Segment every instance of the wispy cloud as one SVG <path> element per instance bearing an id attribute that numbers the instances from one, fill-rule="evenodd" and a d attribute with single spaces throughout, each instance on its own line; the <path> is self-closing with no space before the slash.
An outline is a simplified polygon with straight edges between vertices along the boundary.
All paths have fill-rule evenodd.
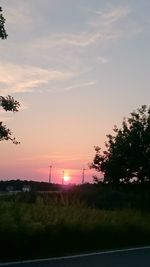
<path id="1" fill-rule="evenodd" d="M 129 8 L 125 6 L 121 7 L 108 7 L 102 11 L 85 9 L 85 11 L 89 13 L 90 15 L 88 19 L 85 24 L 86 26 L 84 31 L 75 33 L 58 32 L 52 33 L 45 39 L 42 39 L 36 40 L 35 46 L 40 46 L 44 48 L 57 47 L 61 47 L 63 48 L 67 46 L 81 48 L 85 49 L 84 48 L 112 39 L 116 39 L 120 35 L 118 30 L 119 26 L 119 21 L 126 18 L 130 13 L 131 12 Z M 117 23 L 118 21 L 118 25 L 116 25 Z"/>
<path id="2" fill-rule="evenodd" d="M 89 10 L 89 13 L 92 13 L 94 16 L 89 23 L 89 25 L 93 27 L 97 27 L 101 25 L 102 26 L 111 26 L 116 22 L 117 22 L 122 19 L 126 18 L 130 13 L 131 11 L 129 7 L 127 6 L 116 6 L 118 7 L 107 6 L 107 8 L 105 10 L 101 11 Z"/>
<path id="3" fill-rule="evenodd" d="M 20 66 L 15 64 L 7 63 L 3 63 L 0 67 L 0 74 L 1 72 L 0 81 L 0 92 L 6 94 L 10 93 L 27 92 L 32 91 L 36 88 L 37 88 L 41 85 L 47 84 L 49 81 L 60 82 L 68 80 L 74 76 L 73 72 L 53 69 L 43 69 L 38 67 L 30 66 Z"/>
<path id="4" fill-rule="evenodd" d="M 21 65 L 24 64 L 19 62 L 17 64 L 5 63 L 0 66 L 0 91 L 5 94 L 9 93 L 26 92 L 37 90 L 40 92 L 39 88 L 43 85 L 44 88 L 50 81 L 56 84 L 51 84 L 51 88 L 61 88 L 55 83 L 68 82 L 60 87 L 65 89 L 63 90 L 73 90 L 82 87 L 88 87 L 94 85 L 96 81 L 93 82 L 93 78 L 85 79 L 84 74 L 82 74 L 86 68 L 90 66 L 89 74 L 91 74 L 97 63 L 104 64 L 110 60 L 103 55 L 101 48 L 106 44 L 111 46 L 111 41 L 119 39 L 126 34 L 122 29 L 122 23 L 126 23 L 126 20 L 131 13 L 131 9 L 127 6 L 112 6 L 108 5 L 100 10 L 94 10 L 83 8 L 83 12 L 88 14 L 85 21 L 81 31 L 79 29 L 73 32 L 59 31 L 56 30 L 40 36 L 35 33 L 30 40 L 21 44 L 18 49 L 22 58 L 22 50 L 25 52 L 26 56 L 31 55 L 28 62 L 34 62 L 32 66 Z M 28 27 L 28 20 L 33 19 L 29 10 L 28 5 L 22 6 L 20 3 L 19 8 L 22 23 Z M 10 6 L 8 20 L 9 24 L 13 19 L 14 13 L 12 4 Z M 41 67 L 33 67 L 36 65 L 40 66 L 43 61 L 45 62 L 45 68 Z M 34 15 L 34 19 L 31 24 L 35 25 L 36 21 L 35 14 Z M 12 49 L 16 50 L 17 44 L 16 47 L 12 44 Z M 76 75 L 76 79 L 72 78 Z"/>
<path id="5" fill-rule="evenodd" d="M 83 48 L 89 46 L 94 43 L 101 38 L 102 38 L 102 34 L 99 32 L 83 32 L 78 34 L 62 33 L 52 34 L 49 39 L 50 40 L 49 45 L 53 45 L 62 46 L 66 45 L 70 46 L 83 47 Z"/>
<path id="6" fill-rule="evenodd" d="M 69 91 L 80 88 L 80 89 L 88 87 L 92 86 L 91 87 L 96 84 L 96 81 L 88 81 L 90 82 L 86 82 L 78 84 L 77 84 L 67 87 L 63 90 L 68 91 Z"/>
<path id="7" fill-rule="evenodd" d="M 86 47 L 96 43 L 116 38 L 119 36 L 118 28 L 120 20 L 125 19 L 131 12 L 129 8 L 129 7 L 122 6 L 124 7 L 110 7 L 102 11 L 91 11 L 92 16 L 91 17 L 87 23 L 87 27 L 86 31 L 83 32 L 78 34 L 64 34 L 54 35 L 52 39 L 56 44 L 59 41 L 60 44 L 66 44 L 74 46 Z"/>

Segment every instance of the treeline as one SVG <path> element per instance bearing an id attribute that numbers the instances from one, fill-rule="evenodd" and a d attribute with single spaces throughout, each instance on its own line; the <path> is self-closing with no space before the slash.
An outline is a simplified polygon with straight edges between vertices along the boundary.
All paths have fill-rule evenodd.
<path id="1" fill-rule="evenodd" d="M 86 202 L 88 206 L 94 207 L 100 209 L 110 210 L 123 209 L 132 209 L 144 211 L 150 211 L 150 184 L 149 182 L 142 184 L 123 184 L 115 185 L 102 183 L 98 184 L 90 184 L 78 186 L 78 187 L 73 189 L 74 193 L 78 194 L 81 200 Z"/>
<path id="2" fill-rule="evenodd" d="M 39 196 L 43 199 L 44 203 L 48 203 L 46 202 L 49 201 L 54 204 L 55 203 L 61 203 L 61 205 L 71 205 L 74 203 L 82 202 L 89 207 L 93 207 L 99 209 L 111 210 L 122 209 L 132 209 L 144 211 L 150 211 L 150 184 L 149 182 L 142 184 L 123 184 L 115 185 L 102 183 L 96 184 L 88 184 L 72 186 L 68 186 L 62 187 L 62 185 L 55 184 L 51 184 L 43 182 L 14 180 L 9 181 L 0 181 L 0 192 L 6 192 L 8 187 L 13 187 L 15 192 L 21 192 L 16 195 L 17 194 L 5 195 L 3 199 L 12 200 L 17 200 L 22 202 L 35 203 Z M 30 192 L 22 192 L 23 185 L 28 186 L 32 187 Z M 0 199 L 2 200 L 2 195 Z"/>
<path id="3" fill-rule="evenodd" d="M 29 186 L 31 189 L 31 191 L 49 191 L 60 190 L 60 185 L 56 184 L 50 184 L 50 183 L 34 181 L 22 180 L 16 179 L 18 180 L 6 180 L 8 181 L 1 180 L 0 183 L 0 191 L 9 191 L 10 188 L 13 191 L 22 191 L 22 188 L 25 186 Z"/>

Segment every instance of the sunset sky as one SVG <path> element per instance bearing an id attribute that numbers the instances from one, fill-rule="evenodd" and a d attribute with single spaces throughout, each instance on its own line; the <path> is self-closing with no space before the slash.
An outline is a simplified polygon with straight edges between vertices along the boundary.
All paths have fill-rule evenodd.
<path id="1" fill-rule="evenodd" d="M 71 178 L 70 182 L 81 183 L 82 169 L 86 168 L 85 175 L 86 181 L 92 182 L 93 171 L 88 170 L 88 162 L 91 162 L 94 156 L 94 145 L 104 146 L 106 134 L 111 133 L 114 124 L 121 125 L 123 117 L 128 116 L 130 112 L 143 104 L 150 105 L 150 15 L 150 1 L 146 0 L 51 0 L 0 0 L 6 20 L 7 40 L 0 40 L 0 95 L 10 94 L 22 104 L 19 113 L 13 114 L 0 111 L 0 118 L 12 131 L 21 144 L 16 146 L 6 141 L 0 143 L 0 179 L 30 179 L 42 181 L 48 181 L 49 165 L 53 164 L 52 175 L 53 182 L 61 182 L 63 172 Z"/>

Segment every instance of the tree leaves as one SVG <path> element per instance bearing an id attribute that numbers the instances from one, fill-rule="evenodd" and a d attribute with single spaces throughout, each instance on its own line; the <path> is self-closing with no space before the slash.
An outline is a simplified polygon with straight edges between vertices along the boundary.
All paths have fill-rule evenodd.
<path id="1" fill-rule="evenodd" d="M 14 100 L 14 98 L 8 95 L 7 97 L 0 96 L 0 106 L 6 111 L 8 111 L 17 112 L 19 108 L 20 104 L 18 101 Z M 0 141 L 7 140 L 11 140 L 14 144 L 18 144 L 21 142 L 16 141 L 15 137 L 12 137 L 12 133 L 9 128 L 5 127 L 7 126 L 2 124 L 4 123 L 0 122 Z"/>
<path id="2" fill-rule="evenodd" d="M 8 35 L 7 34 L 4 26 L 5 22 L 5 18 L 4 18 L 2 13 L 2 9 L 0 6 L 0 38 L 2 39 L 6 39 Z"/>
<path id="3" fill-rule="evenodd" d="M 0 96 L 0 106 L 6 111 L 10 111 L 17 112 L 20 106 L 20 103 L 18 101 L 14 100 L 14 98 L 9 95 L 6 97 Z"/>
<path id="4" fill-rule="evenodd" d="M 14 98 L 9 95 L 6 97 L 0 96 L 0 107 L 1 107 L 6 111 L 8 111 L 17 112 L 20 106 L 20 103 L 18 101 L 14 100 Z M 12 134 L 9 128 L 5 127 L 7 126 L 2 124 L 4 123 L 0 122 L 0 141 L 6 140 L 10 140 L 15 144 L 19 144 L 18 140 L 17 142 L 15 138 L 16 137 L 12 137 Z M 1 39 L 5 39 L 7 38 L 7 34 L 4 26 L 5 22 L 5 18 L 4 18 L 2 13 L 2 9 L 0 6 L 0 37 Z"/>
<path id="5" fill-rule="evenodd" d="M 144 105 L 131 113 L 129 118 L 123 119 L 122 126 L 120 129 L 116 126 L 113 127 L 114 135 L 109 134 L 105 137 L 107 137 L 107 142 L 105 142 L 106 151 L 101 152 L 100 147 L 99 150 L 95 148 L 96 154 L 93 161 L 93 163 L 89 166 L 100 172 L 104 173 L 104 182 L 115 183 L 126 182 L 124 183 L 132 182 L 135 178 L 138 183 L 142 183 L 146 181 L 150 181 L 150 108 Z"/>
<path id="6" fill-rule="evenodd" d="M 15 137 L 12 138 L 11 136 L 12 134 L 9 128 L 5 127 L 7 126 L 2 124 L 4 123 L 0 122 L 0 141 L 7 140 L 11 140 L 14 144 L 18 144 L 21 142 L 18 142 L 15 138 Z"/>

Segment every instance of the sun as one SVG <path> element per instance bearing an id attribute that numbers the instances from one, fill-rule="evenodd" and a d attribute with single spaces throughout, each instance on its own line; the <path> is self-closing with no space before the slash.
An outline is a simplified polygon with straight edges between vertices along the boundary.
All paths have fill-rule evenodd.
<path id="1" fill-rule="evenodd" d="M 70 177 L 66 175 L 64 177 L 64 181 L 67 182 L 70 180 Z"/>

